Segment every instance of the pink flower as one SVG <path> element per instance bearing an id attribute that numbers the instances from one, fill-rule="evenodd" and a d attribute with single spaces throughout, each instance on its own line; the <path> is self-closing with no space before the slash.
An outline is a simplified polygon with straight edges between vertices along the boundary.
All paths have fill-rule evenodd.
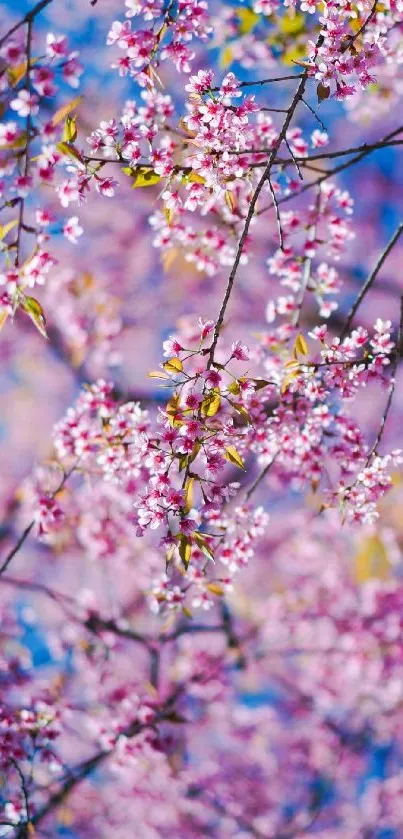
<path id="1" fill-rule="evenodd" d="M 77 243 L 77 239 L 83 234 L 83 229 L 79 223 L 78 217 L 74 216 L 69 218 L 65 223 L 63 227 L 63 233 L 66 238 L 71 242 L 75 244 Z"/>
<path id="2" fill-rule="evenodd" d="M 175 337 L 176 336 L 171 336 L 163 342 L 163 353 L 164 357 L 175 356 L 179 353 L 183 351 L 183 347 Z"/>
<path id="3" fill-rule="evenodd" d="M 69 180 L 63 182 L 57 189 L 58 196 L 62 206 L 66 208 L 71 202 L 75 202 L 79 200 L 80 194 L 78 184 L 76 180 Z"/>
<path id="4" fill-rule="evenodd" d="M 102 178 L 96 178 L 96 187 L 99 192 L 105 197 L 113 197 L 115 193 L 115 190 L 119 183 L 111 177 L 109 176 Z"/>
<path id="5" fill-rule="evenodd" d="M 202 374 L 205 379 L 206 383 L 212 388 L 219 387 L 222 380 L 220 373 L 216 370 L 210 369 L 205 371 Z"/>
<path id="6" fill-rule="evenodd" d="M 316 129 L 311 133 L 311 143 L 314 148 L 319 148 L 327 146 L 329 142 L 329 137 L 327 132 Z"/>
<path id="7" fill-rule="evenodd" d="M 185 86 L 185 90 L 191 93 L 196 93 L 200 95 L 207 92 L 211 88 L 214 75 L 212 70 L 199 70 L 197 74 L 190 77 L 189 83 Z"/>
<path id="8" fill-rule="evenodd" d="M 17 112 L 20 117 L 26 117 L 30 115 L 36 115 L 39 110 L 39 99 L 36 94 L 32 94 L 27 90 L 23 89 L 18 92 L 17 98 L 11 100 L 10 107 Z"/>
<path id="9" fill-rule="evenodd" d="M 54 35 L 53 33 L 49 32 L 46 37 L 46 51 L 47 55 L 51 58 L 64 58 L 67 54 L 67 37 L 60 35 Z"/>
<path id="10" fill-rule="evenodd" d="M 231 351 L 231 357 L 240 360 L 248 360 L 250 352 L 248 346 L 244 345 L 239 341 L 232 344 Z"/>
<path id="11" fill-rule="evenodd" d="M 32 75 L 32 83 L 35 89 L 41 96 L 50 97 L 54 96 L 57 89 L 53 83 L 54 77 L 54 72 L 45 66 L 40 68 L 34 68 Z"/>
<path id="12" fill-rule="evenodd" d="M 19 133 L 17 123 L 13 122 L 9 122 L 5 123 L 0 123 L 0 146 L 10 145 L 14 143 Z"/>
<path id="13" fill-rule="evenodd" d="M 203 321 L 200 317 L 198 322 L 201 332 L 201 340 L 203 340 L 211 333 L 215 326 L 214 321 L 209 320 L 205 321 Z"/>

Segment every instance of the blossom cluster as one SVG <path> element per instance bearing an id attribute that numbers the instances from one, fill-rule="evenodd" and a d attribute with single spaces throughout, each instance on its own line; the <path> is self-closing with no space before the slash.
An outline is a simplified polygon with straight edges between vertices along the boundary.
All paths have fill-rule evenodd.
<path id="1" fill-rule="evenodd" d="M 117 0 L 112 21 L 107 3 L 91 3 L 89 22 L 107 43 L 105 63 L 113 96 L 99 83 L 99 102 L 75 96 L 89 51 L 79 25 L 83 64 L 65 36 L 36 25 L 51 0 L 37 4 L 1 38 L 0 213 L 0 327 L 21 308 L 41 334 L 25 330 L 23 317 L 2 332 L 1 354 L 24 389 L 44 378 L 33 410 L 53 400 L 46 419 L 54 434 L 40 429 L 26 458 L 16 416 L 27 416 L 25 397 L 11 410 L 12 440 L 24 452 L 9 481 L 1 477 L 2 523 L 0 573 L 0 765 L 2 771 L 0 837 L 20 839 L 39 833 L 122 839 L 289 837 L 312 833 L 323 839 L 402 835 L 402 553 L 399 383 L 403 315 L 373 314 L 367 300 L 387 289 L 377 277 L 403 229 L 400 224 L 346 316 L 353 276 L 372 261 L 367 226 L 370 209 L 339 175 L 377 149 L 400 144 L 401 131 L 382 100 L 398 102 L 401 91 L 401 1 L 255 0 L 247 7 L 193 0 Z M 358 118 L 374 110 L 387 123 L 385 139 L 361 142 Z M 162 280 L 150 255 L 151 238 L 168 276 Z M 87 14 L 77 0 L 64 9 L 66 17 Z M 63 25 L 63 3 L 51 8 L 59 30 Z M 145 362 L 149 387 L 136 392 Z M 114 385 L 107 367 L 117 367 Z"/>

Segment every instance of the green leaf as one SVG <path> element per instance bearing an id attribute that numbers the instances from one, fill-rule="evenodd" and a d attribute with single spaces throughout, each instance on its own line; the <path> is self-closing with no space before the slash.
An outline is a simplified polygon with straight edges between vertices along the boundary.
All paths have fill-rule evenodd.
<path id="1" fill-rule="evenodd" d="M 128 176 L 134 177 L 137 173 L 137 169 L 135 167 L 125 166 L 123 167 L 122 167 L 121 171 Z"/>

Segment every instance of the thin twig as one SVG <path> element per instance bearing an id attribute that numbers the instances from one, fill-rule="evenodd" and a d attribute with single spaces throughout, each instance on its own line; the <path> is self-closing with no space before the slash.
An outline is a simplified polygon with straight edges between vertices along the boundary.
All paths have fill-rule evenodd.
<path id="1" fill-rule="evenodd" d="M 385 137 L 383 141 L 373 146 L 368 146 L 355 157 L 350 160 L 335 167 L 315 180 L 305 184 L 301 187 L 297 195 L 299 196 L 311 189 L 321 184 L 327 180 L 359 162 L 367 156 L 371 152 L 390 145 L 402 145 L 403 141 L 388 142 L 392 137 L 401 132 L 403 128 L 399 127 Z M 293 191 L 278 200 L 279 206 L 297 197 Z M 272 208 L 272 205 L 267 205 L 256 212 L 258 216 Z M 331 157 L 340 156 L 343 152 L 328 155 Z M 318 155 L 307 159 L 318 159 Z M 281 161 L 284 163 L 287 161 Z"/>
<path id="2" fill-rule="evenodd" d="M 284 251 L 284 239 L 282 227 L 281 218 L 278 201 L 275 192 L 270 176 L 268 179 L 268 183 L 270 191 L 273 201 L 273 205 L 274 205 L 277 223 L 280 249 Z"/>
<path id="3" fill-rule="evenodd" d="M 7 555 L 3 563 L 0 568 L 0 576 L 5 572 L 12 560 L 26 540 L 34 526 L 36 522 L 35 517 L 27 526 L 18 539 L 16 543 Z M 66 482 L 77 466 L 78 461 L 76 461 L 74 465 L 64 475 L 62 480 L 55 491 L 51 494 L 50 498 L 54 499 L 64 486 Z"/>
<path id="4" fill-rule="evenodd" d="M 305 74 L 297 74 L 265 79 L 253 81 L 243 81 L 239 83 L 238 87 L 261 86 L 271 83 L 293 80 L 304 78 Z M 211 88 L 211 92 L 216 92 L 221 90 L 221 86 L 216 87 Z"/>
<path id="5" fill-rule="evenodd" d="M 349 331 L 354 317 L 361 303 L 375 281 L 388 255 L 393 248 L 403 231 L 403 223 L 402 221 L 391 238 L 378 260 L 373 270 L 367 279 L 359 293 L 347 317 L 347 320 L 340 337 L 340 341 L 344 339 Z"/>
<path id="6" fill-rule="evenodd" d="M 304 260 L 304 264 L 303 273 L 300 291 L 296 309 L 293 320 L 295 327 L 298 327 L 301 315 L 305 295 L 309 282 L 311 274 L 312 257 L 307 254 Z M 321 190 L 319 186 L 315 204 L 315 212 L 314 221 L 309 230 L 308 236 L 308 240 L 312 245 L 315 241 L 317 233 L 317 228 L 320 215 L 320 210 Z"/>
<path id="7" fill-rule="evenodd" d="M 270 462 L 266 465 L 257 477 L 246 493 L 245 498 L 248 501 L 257 488 L 264 479 L 273 465 L 278 455 L 278 451 L 273 457 Z"/>
<path id="8" fill-rule="evenodd" d="M 398 334 L 395 357 L 392 366 L 388 397 L 384 412 L 381 421 L 379 431 L 367 458 L 366 467 L 369 465 L 373 455 L 377 455 L 379 445 L 382 439 L 384 432 L 387 419 L 391 408 L 396 385 L 397 370 L 402 351 L 403 321 L 403 294 L 400 301 L 400 316 Z"/>
<path id="9" fill-rule="evenodd" d="M 302 101 L 307 108 L 313 115 L 316 120 L 323 130 L 327 133 L 327 129 L 323 122 L 317 113 L 314 109 L 304 97 Z"/>
<path id="10" fill-rule="evenodd" d="M 277 155 L 278 150 L 286 136 L 287 131 L 292 120 L 296 109 L 304 94 L 308 76 L 308 69 L 306 69 L 300 78 L 299 84 L 281 129 L 272 149 L 265 169 L 257 185 L 251 200 L 241 236 L 239 241 L 235 258 L 228 280 L 226 289 L 219 314 L 216 322 L 213 339 L 211 345 L 207 365 L 208 370 L 213 363 L 215 351 L 228 304 L 244 247 L 248 234 L 250 225 L 252 220 L 259 197 L 264 185 L 268 180 Z M 323 36 L 319 36 L 318 45 L 323 41 Z"/>

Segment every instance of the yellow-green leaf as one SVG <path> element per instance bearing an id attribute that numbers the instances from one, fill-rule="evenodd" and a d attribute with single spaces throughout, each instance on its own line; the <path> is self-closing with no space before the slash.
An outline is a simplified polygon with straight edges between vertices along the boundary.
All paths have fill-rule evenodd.
<path id="1" fill-rule="evenodd" d="M 233 51 L 231 46 L 226 46 L 221 52 L 219 62 L 221 69 L 225 69 L 232 63 L 233 59 Z"/>
<path id="2" fill-rule="evenodd" d="M 57 110 L 53 116 L 52 120 L 52 124 L 56 125 L 62 122 L 73 112 L 78 106 L 81 102 L 83 97 L 81 95 L 76 97 L 68 103 Z"/>
<path id="3" fill-rule="evenodd" d="M 220 407 L 221 402 L 220 397 L 220 393 L 218 388 L 214 388 L 214 390 L 205 397 L 201 405 L 201 410 L 203 415 L 207 417 L 211 417 L 215 415 L 218 411 Z"/>
<path id="4" fill-rule="evenodd" d="M 286 13 L 278 22 L 278 27 L 281 32 L 287 35 L 297 35 L 303 32 L 305 27 L 305 19 L 304 15 L 300 14 L 290 13 Z"/>
<path id="5" fill-rule="evenodd" d="M 244 406 L 240 404 L 235 402 L 231 402 L 231 404 L 234 408 L 246 421 L 249 425 L 252 421 L 250 415 Z"/>
<path id="6" fill-rule="evenodd" d="M 283 55 L 281 59 L 282 63 L 286 66 L 292 67 L 296 62 L 300 66 L 305 66 L 301 64 L 301 59 L 305 58 L 306 52 L 306 47 L 305 42 L 301 44 L 296 44 L 289 48 Z"/>
<path id="7" fill-rule="evenodd" d="M 192 547 L 192 543 L 189 537 L 184 535 L 180 535 L 179 540 L 179 554 L 186 570 L 188 568 L 191 557 Z"/>
<path id="8" fill-rule="evenodd" d="M 218 596 L 223 596 L 224 594 L 224 590 L 222 586 L 216 583 L 210 583 L 205 587 L 207 588 L 209 592 Z"/>
<path id="9" fill-rule="evenodd" d="M 228 391 L 234 395 L 239 395 L 240 391 L 240 386 L 238 381 L 234 380 L 228 387 Z"/>
<path id="10" fill-rule="evenodd" d="M 286 374 L 282 382 L 281 387 L 281 392 L 282 394 L 286 391 L 289 386 L 297 376 L 298 374 L 298 365 L 297 367 Z"/>
<path id="11" fill-rule="evenodd" d="M 237 17 L 240 19 L 239 34 L 241 35 L 248 34 L 254 27 L 259 20 L 259 15 L 250 9 L 241 7 L 236 10 Z"/>
<path id="12" fill-rule="evenodd" d="M 9 315 L 10 314 L 6 311 L 4 310 L 0 312 L 0 331 L 2 330 Z"/>
<path id="13" fill-rule="evenodd" d="M 234 196 L 232 191 L 226 189 L 224 197 L 225 201 L 225 202 L 229 210 L 233 213 L 236 207 L 235 197 Z"/>
<path id="14" fill-rule="evenodd" d="M 197 440 L 196 440 L 191 453 L 189 457 L 189 464 L 190 464 L 194 461 L 197 456 L 199 452 L 201 447 L 201 443 Z"/>
<path id="15" fill-rule="evenodd" d="M 18 219 L 13 219 L 15 220 L 10 221 L 4 225 L 0 225 L 0 240 L 3 240 L 7 235 L 18 223 Z"/>
<path id="16" fill-rule="evenodd" d="M 13 67 L 8 67 L 7 72 L 8 80 L 11 87 L 15 87 L 27 74 L 27 61 Z M 31 67 L 39 61 L 39 57 L 29 59 Z"/>
<path id="17" fill-rule="evenodd" d="M 355 576 L 358 583 L 363 583 L 370 579 L 378 579 L 383 580 L 387 579 L 390 573 L 390 564 L 386 548 L 378 533 L 367 537 L 362 541 L 355 558 Z"/>
<path id="18" fill-rule="evenodd" d="M 224 457 L 231 463 L 241 469 L 245 470 L 245 466 L 244 462 L 242 458 L 234 447 L 230 446 L 225 449 Z"/>
<path id="19" fill-rule="evenodd" d="M 46 323 L 45 316 L 41 305 L 34 297 L 26 296 L 23 300 L 21 307 L 29 316 L 40 333 L 47 339 Z"/>
<path id="20" fill-rule="evenodd" d="M 187 479 L 184 490 L 185 504 L 185 512 L 188 513 L 191 508 L 193 504 L 193 494 L 194 478 L 192 477 Z"/>
<path id="21" fill-rule="evenodd" d="M 169 376 L 161 371 L 155 370 L 157 371 L 151 371 L 146 375 L 150 378 L 152 378 L 165 379 L 165 380 L 169 379 Z"/>
<path id="22" fill-rule="evenodd" d="M 212 551 L 206 538 L 200 533 L 196 531 L 193 535 L 195 541 L 200 550 L 204 553 L 206 557 L 214 562 L 214 555 Z"/>
<path id="23" fill-rule="evenodd" d="M 151 186 L 158 183 L 161 179 L 161 176 L 156 173 L 151 167 L 144 166 L 137 169 L 135 179 L 132 185 L 132 188 L 136 188 L 148 186 Z"/>
<path id="24" fill-rule="evenodd" d="M 196 172 L 192 170 L 192 171 L 187 177 L 188 181 L 194 183 L 205 184 L 206 182 L 204 177 L 200 175 Z"/>
<path id="25" fill-rule="evenodd" d="M 178 373 L 183 371 L 183 365 L 181 360 L 177 357 L 173 357 L 163 364 L 163 368 L 169 373 Z"/>
<path id="26" fill-rule="evenodd" d="M 63 141 L 56 144 L 56 147 L 60 153 L 73 158 L 73 159 L 77 160 L 82 164 L 82 157 L 79 151 L 71 144 Z"/>
<path id="27" fill-rule="evenodd" d="M 68 116 L 65 121 L 62 140 L 67 143 L 71 143 L 75 141 L 77 137 L 77 132 L 76 121 L 75 117 Z"/>
<path id="28" fill-rule="evenodd" d="M 12 149 L 19 148 L 23 148 L 26 143 L 26 134 L 27 133 L 23 132 L 10 143 L 1 143 L 0 148 L 2 150 Z M 31 158 L 32 161 L 35 158 Z"/>
<path id="29" fill-rule="evenodd" d="M 299 333 L 295 339 L 294 348 L 294 352 L 306 356 L 309 354 L 309 349 L 306 341 L 302 333 Z"/>

